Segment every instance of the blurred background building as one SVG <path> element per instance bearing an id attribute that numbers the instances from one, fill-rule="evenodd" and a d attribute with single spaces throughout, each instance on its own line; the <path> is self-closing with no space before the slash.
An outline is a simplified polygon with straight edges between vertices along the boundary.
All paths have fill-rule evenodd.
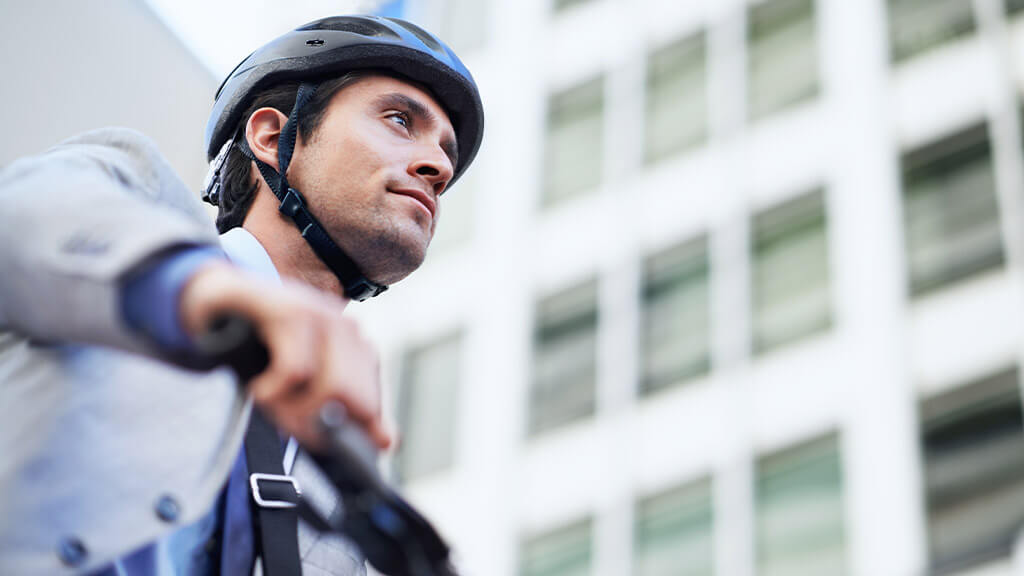
<path id="1" fill-rule="evenodd" d="M 357 312 L 382 342 L 403 442 L 393 468 L 410 495 L 440 523 L 473 574 L 532 576 L 780 576 L 1001 575 L 1013 573 L 1013 543 L 1024 521 L 1024 435 L 1020 381 L 1024 212 L 1020 106 L 1024 66 L 1024 2 L 996 0 L 717 0 L 713 2 L 596 0 L 422 0 L 406 13 L 449 38 L 481 82 L 489 119 L 485 147 L 475 168 L 446 196 L 437 242 L 424 270 Z"/>
<path id="2" fill-rule="evenodd" d="M 387 464 L 396 479 L 455 545 L 468 574 L 492 576 L 832 576 L 1004 575 L 1024 573 L 1024 555 L 1013 550 L 1024 519 L 1024 441 L 1020 366 L 1024 358 L 1024 158 L 1021 105 L 1024 86 L 1024 0 L 407 0 L 362 6 L 408 17 L 447 38 L 477 76 L 488 112 L 488 130 L 478 162 L 444 199 L 438 235 L 424 268 L 379 299 L 351 308 L 381 347 L 388 399 L 404 443 Z M 160 22 L 165 17 L 184 39 L 189 19 L 159 0 L 155 7 L 124 1 L 3 4 L 0 40 L 9 70 L 0 94 L 12 132 L 0 149 L 0 164 L 88 126 L 124 122 L 152 135 L 194 188 L 202 178 L 201 131 L 214 89 L 229 68 L 206 72 Z M 277 34 L 333 9 L 330 3 L 300 2 L 293 5 L 252 5 L 245 14 L 265 12 Z M 236 46 L 235 62 L 270 35 Z M 222 19 L 224 31 L 242 22 Z"/>
<path id="3" fill-rule="evenodd" d="M 81 132 L 106 126 L 129 126 L 152 137 L 184 180 L 197 189 L 208 169 L 202 144 L 203 130 L 220 79 L 185 46 L 146 3 L 135 0 L 51 0 L 35 2 L 13 0 L 0 2 L 0 54 L 4 76 L 0 86 L 0 107 L 7 136 L 0 141 L 0 168 L 23 155 L 40 153 L 60 141 Z"/>

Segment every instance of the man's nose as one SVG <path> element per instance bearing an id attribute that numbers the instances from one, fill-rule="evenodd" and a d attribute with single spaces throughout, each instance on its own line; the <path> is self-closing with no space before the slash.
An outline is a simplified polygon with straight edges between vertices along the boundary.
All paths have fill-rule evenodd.
<path id="1" fill-rule="evenodd" d="M 410 173 L 426 180 L 432 187 L 435 195 L 440 195 L 452 178 L 454 170 L 451 160 L 440 147 L 434 147 L 430 150 L 425 149 L 409 167 Z"/>

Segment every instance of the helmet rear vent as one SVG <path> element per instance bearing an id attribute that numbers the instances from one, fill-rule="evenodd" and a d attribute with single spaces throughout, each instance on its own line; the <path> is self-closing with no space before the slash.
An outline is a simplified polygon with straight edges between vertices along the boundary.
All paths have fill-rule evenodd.
<path id="1" fill-rule="evenodd" d="M 338 16 L 321 19 L 296 29 L 302 31 L 329 30 L 342 31 L 369 37 L 388 37 L 398 39 L 399 35 L 384 24 L 362 17 Z"/>
<path id="2" fill-rule="evenodd" d="M 406 21 L 398 19 L 388 18 L 388 20 L 404 28 L 414 35 L 432 50 L 436 52 L 445 52 L 444 48 L 441 45 L 432 35 L 416 25 Z"/>

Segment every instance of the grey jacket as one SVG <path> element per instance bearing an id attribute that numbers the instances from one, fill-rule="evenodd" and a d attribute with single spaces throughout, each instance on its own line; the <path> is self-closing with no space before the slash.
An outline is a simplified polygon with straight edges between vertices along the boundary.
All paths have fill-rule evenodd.
<path id="1" fill-rule="evenodd" d="M 159 351 L 122 323 L 118 283 L 124 274 L 147 258 L 176 245 L 216 245 L 218 235 L 195 195 L 181 182 L 150 140 L 127 129 L 105 129 L 70 139 L 41 156 L 19 160 L 0 173 L 0 574 L 61 574 L 89 572 L 192 521 L 209 511 L 223 486 L 242 441 L 250 406 L 227 371 L 199 374 L 176 368 L 161 360 Z M 341 539 L 321 538 L 303 526 L 299 534 L 305 574 L 363 574 L 362 562 Z M 296 475 L 312 468 L 298 461 Z M 332 497 L 320 497 L 330 508 Z"/>

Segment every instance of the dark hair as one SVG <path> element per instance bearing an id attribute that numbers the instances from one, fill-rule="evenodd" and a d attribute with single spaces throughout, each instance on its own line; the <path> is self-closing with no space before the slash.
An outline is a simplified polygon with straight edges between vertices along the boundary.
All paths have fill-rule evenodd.
<path id="1" fill-rule="evenodd" d="M 232 146 L 225 160 L 221 173 L 222 185 L 219 198 L 216 225 L 220 233 L 242 225 L 255 197 L 260 177 L 252 178 L 251 161 L 236 146 Z M 298 135 L 307 142 L 315 133 L 324 118 L 328 104 L 337 92 L 360 79 L 376 73 L 370 70 L 358 70 L 321 82 L 312 98 L 299 112 Z M 288 82 L 272 86 L 257 94 L 241 118 L 234 132 L 233 141 L 240 142 L 245 136 L 246 125 L 251 115 L 261 108 L 272 107 L 289 116 L 294 103 L 300 82 Z"/>

